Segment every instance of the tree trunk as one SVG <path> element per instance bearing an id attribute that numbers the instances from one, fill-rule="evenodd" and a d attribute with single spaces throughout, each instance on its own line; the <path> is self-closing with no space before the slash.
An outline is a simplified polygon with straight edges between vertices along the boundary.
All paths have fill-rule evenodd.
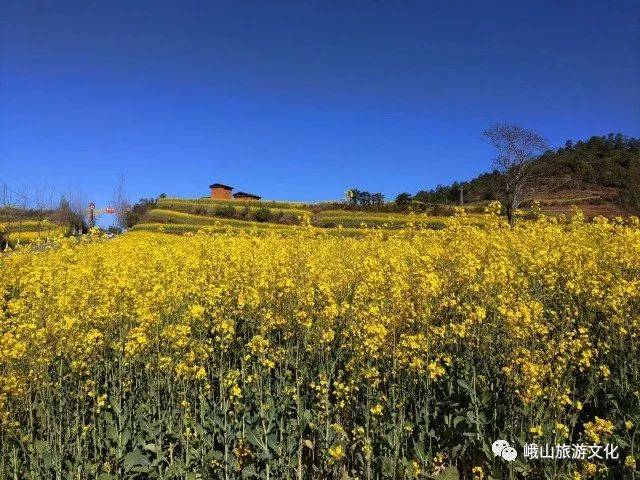
<path id="1" fill-rule="evenodd" d="M 506 212 L 507 218 L 509 225 L 513 228 L 515 224 L 514 212 L 514 208 L 512 203 L 511 202 L 507 202 L 506 207 Z"/>

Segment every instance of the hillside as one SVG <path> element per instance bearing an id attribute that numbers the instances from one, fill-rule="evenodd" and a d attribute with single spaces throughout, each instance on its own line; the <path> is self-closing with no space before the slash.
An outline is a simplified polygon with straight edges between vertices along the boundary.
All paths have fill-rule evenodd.
<path id="1" fill-rule="evenodd" d="M 443 229 L 460 200 L 460 190 L 463 189 L 465 209 L 471 220 L 481 224 L 486 203 L 500 198 L 501 174 L 495 171 L 483 174 L 469 181 L 420 191 L 414 195 L 400 194 L 394 202 L 385 202 L 382 195 L 356 190 L 361 197 L 372 201 L 332 202 L 306 204 L 298 202 L 214 200 L 210 198 L 193 199 L 173 198 L 143 199 L 131 208 L 128 226 L 136 230 L 160 230 L 176 233 L 194 232 L 204 227 L 221 230 L 233 228 L 255 231 L 267 228 L 289 231 L 299 226 L 310 225 L 340 234 L 356 234 L 365 229 L 395 230 L 411 226 L 429 229 Z M 607 136 L 594 136 L 585 141 L 567 141 L 564 147 L 548 151 L 534 162 L 535 189 L 531 191 L 521 206 L 525 210 L 538 203 L 543 213 L 554 215 L 571 212 L 577 206 L 589 217 L 601 215 L 610 217 L 640 213 L 640 139 L 611 134 Z M 84 228 L 83 222 L 64 199 L 58 209 L 36 210 L 14 207 L 0 207 L 0 246 L 21 244 L 49 238 Z"/>
<path id="2" fill-rule="evenodd" d="M 225 229 L 229 227 L 248 230 L 275 229 L 282 231 L 294 230 L 298 226 L 310 225 L 343 234 L 355 233 L 361 230 L 373 228 L 387 230 L 399 229 L 412 225 L 418 228 L 440 229 L 445 226 L 447 217 L 426 212 L 416 215 L 399 212 L 353 211 L 339 209 L 340 204 L 331 203 L 308 205 L 292 202 L 216 200 L 209 199 L 159 198 L 142 218 L 140 223 L 133 226 L 133 230 L 162 230 L 167 232 L 182 233 L 203 228 Z M 480 215 L 471 217 L 482 222 Z"/>
<path id="3" fill-rule="evenodd" d="M 161 198 L 153 202 L 150 209 L 135 226 L 136 230 L 162 230 L 176 232 L 196 231 L 203 227 L 252 229 L 277 228 L 283 231 L 307 224 L 326 229 L 342 228 L 356 231 L 368 228 L 391 230 L 415 225 L 421 228 L 437 229 L 445 227 L 448 216 L 453 215 L 453 206 L 458 204 L 461 187 L 464 194 L 465 211 L 478 221 L 482 223 L 482 213 L 487 203 L 500 198 L 502 175 L 496 171 L 479 175 L 470 181 L 418 192 L 414 195 L 402 194 L 393 202 L 384 203 L 382 195 L 353 189 L 360 197 L 379 197 L 380 202 L 330 202 L 317 204 L 265 201 L 233 201 L 206 199 Z M 525 211 L 537 202 L 543 213 L 554 215 L 571 212 L 577 206 L 589 217 L 600 215 L 610 217 L 640 213 L 640 139 L 611 134 L 607 136 L 595 136 L 586 141 L 567 142 L 564 147 L 548 151 L 534 162 L 533 187 L 521 206 Z"/>
<path id="4" fill-rule="evenodd" d="M 533 201 L 538 201 L 546 213 L 561 213 L 569 211 L 574 205 L 580 207 L 588 216 L 599 215 L 613 216 L 640 212 L 640 139 L 625 136 L 621 134 L 603 136 L 594 136 L 585 141 L 567 141 L 564 147 L 549 151 L 535 161 L 535 191 L 531 192 L 523 207 L 530 206 Z M 498 199 L 502 177 L 495 171 L 480 175 L 468 182 L 462 182 L 466 202 L 474 202 Z M 412 199 L 427 203 L 456 203 L 459 198 L 460 183 L 455 183 L 449 186 L 440 186 L 435 189 L 418 192 Z"/>
<path id="5" fill-rule="evenodd" d="M 15 207 L 2 207 L 0 210 L 0 248 L 2 248 L 7 244 L 11 246 L 19 244 L 24 244 L 39 240 L 43 240 L 65 234 L 69 229 L 63 225 L 55 211 L 51 210 L 39 211 Z"/>

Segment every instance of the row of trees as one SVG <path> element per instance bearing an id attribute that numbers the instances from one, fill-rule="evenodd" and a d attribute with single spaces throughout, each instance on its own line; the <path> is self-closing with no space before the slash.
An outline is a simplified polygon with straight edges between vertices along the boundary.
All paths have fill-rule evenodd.
<path id="1" fill-rule="evenodd" d="M 0 223 L 6 222 L 17 223 L 28 221 L 43 222 L 47 221 L 67 228 L 70 234 L 86 233 L 88 229 L 94 226 L 99 216 L 105 211 L 115 214 L 116 225 L 120 228 L 129 228 L 139 222 L 151 207 L 155 205 L 156 200 L 151 198 L 142 198 L 136 203 L 131 202 L 125 192 L 125 183 L 122 177 L 114 189 L 109 209 L 95 209 L 81 192 L 76 192 L 66 195 L 62 195 L 56 204 L 54 191 L 43 187 L 19 190 L 12 189 L 7 185 L 0 185 Z"/>
<path id="2" fill-rule="evenodd" d="M 405 192 L 398 195 L 395 200 L 395 203 L 400 206 L 407 206 L 414 202 L 418 202 L 424 204 L 464 204 L 464 194 L 467 184 L 466 182 L 454 182 L 451 186 L 439 185 L 433 189 L 418 191 L 415 195 Z"/>
<path id="3" fill-rule="evenodd" d="M 384 203 L 384 195 L 381 193 L 373 193 L 353 188 L 346 191 L 346 199 L 348 204 L 354 206 L 368 207 L 371 206 L 382 206 Z"/>
<path id="4" fill-rule="evenodd" d="M 0 222 L 16 222 L 31 221 L 42 222 L 46 220 L 75 229 L 79 230 L 86 225 L 85 205 L 80 195 L 61 196 L 57 205 L 55 204 L 53 191 L 45 188 L 39 188 L 15 190 L 5 184 L 0 186 Z"/>
<path id="5" fill-rule="evenodd" d="M 628 150 L 634 153 L 640 153 L 640 139 L 626 136 L 621 133 L 610 133 L 605 136 L 591 136 L 587 141 L 580 140 L 575 142 L 572 140 L 566 140 L 564 147 L 557 149 L 558 153 L 569 151 L 579 151 L 585 148 L 592 150 L 605 150 L 609 151 L 614 150 Z"/>

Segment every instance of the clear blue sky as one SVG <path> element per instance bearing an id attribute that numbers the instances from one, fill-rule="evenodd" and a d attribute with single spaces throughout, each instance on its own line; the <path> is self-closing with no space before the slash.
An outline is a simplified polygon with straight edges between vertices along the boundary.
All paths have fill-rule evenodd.
<path id="1" fill-rule="evenodd" d="M 416 1 L 122 1 L 51 1 L 5 0 L 0 15 L 0 181 L 18 189 L 28 186 L 54 189 L 58 195 L 73 190 L 105 206 L 120 175 L 125 175 L 127 192 L 133 199 L 161 194 L 196 197 L 208 194 L 208 184 L 218 181 L 268 198 L 312 201 L 339 198 L 349 186 L 381 192 L 388 197 L 471 177 L 490 168 L 492 151 L 481 139 L 482 130 L 496 121 L 514 122 L 542 133 L 554 147 L 571 140 L 612 132 L 640 135 L 640 3 L 633 1 L 438 2 Z"/>

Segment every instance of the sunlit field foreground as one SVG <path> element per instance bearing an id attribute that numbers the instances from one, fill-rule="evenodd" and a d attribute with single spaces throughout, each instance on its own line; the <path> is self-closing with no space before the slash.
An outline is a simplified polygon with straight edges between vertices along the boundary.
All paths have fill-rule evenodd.
<path id="1" fill-rule="evenodd" d="M 232 230 L 186 235 L 134 232 L 112 239 L 59 240 L 56 245 L 29 247 L 0 255 L 0 479 L 181 479 L 290 478 L 337 479 L 518 478 L 631 478 L 638 459 L 640 407 L 640 230 L 637 221 L 531 221 L 510 229 L 495 216 L 480 227 L 455 218 L 442 230 L 375 231 L 356 237 L 330 235 L 313 228 L 252 232 Z M 523 459 L 524 443 L 619 445 L 618 461 Z M 519 453 L 512 464 L 492 454 L 491 443 L 498 438 L 509 440 Z"/>

